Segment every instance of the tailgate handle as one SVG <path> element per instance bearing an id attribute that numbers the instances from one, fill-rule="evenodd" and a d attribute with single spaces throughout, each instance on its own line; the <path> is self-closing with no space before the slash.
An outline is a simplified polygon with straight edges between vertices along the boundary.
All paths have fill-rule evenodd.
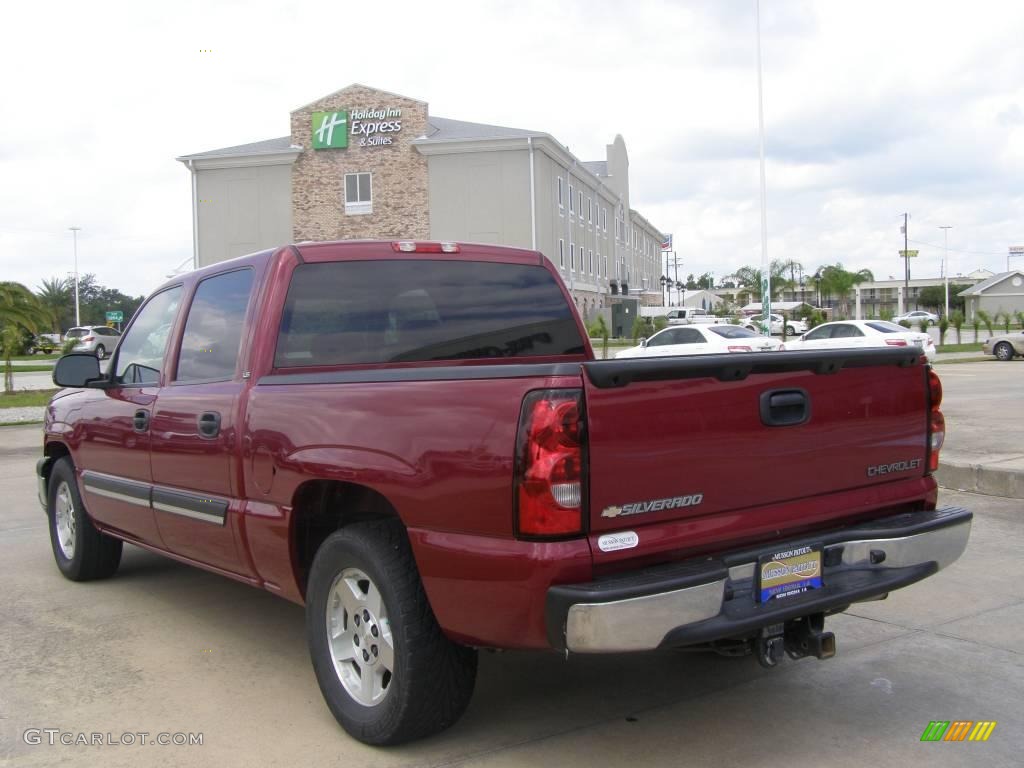
<path id="1" fill-rule="evenodd" d="M 763 392 L 760 398 L 760 410 L 762 422 L 767 426 L 793 426 L 805 423 L 810 417 L 810 404 L 809 397 L 806 391 L 801 389 L 788 389 Z"/>

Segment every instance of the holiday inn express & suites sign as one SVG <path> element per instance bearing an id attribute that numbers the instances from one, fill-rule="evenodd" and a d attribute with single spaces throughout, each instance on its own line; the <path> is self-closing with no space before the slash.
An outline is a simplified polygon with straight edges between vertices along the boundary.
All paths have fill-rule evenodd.
<path id="1" fill-rule="evenodd" d="M 393 137 L 389 135 L 401 131 L 402 125 L 402 111 L 397 107 L 359 109 L 330 112 L 314 112 L 312 118 L 312 149 L 348 148 L 350 135 L 361 147 L 370 146 L 384 146 L 393 144 Z"/>

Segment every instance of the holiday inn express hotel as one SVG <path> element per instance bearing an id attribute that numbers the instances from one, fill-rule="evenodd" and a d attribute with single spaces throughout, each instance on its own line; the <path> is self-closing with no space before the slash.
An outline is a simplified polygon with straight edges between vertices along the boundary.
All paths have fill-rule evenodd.
<path id="1" fill-rule="evenodd" d="M 192 174 L 194 265 L 202 266 L 289 242 L 347 239 L 425 239 L 491 243 L 539 250 L 556 265 L 582 313 L 589 317 L 613 296 L 660 293 L 662 232 L 630 206 L 629 161 L 623 137 L 617 135 L 600 161 L 582 161 L 548 133 L 430 116 L 426 102 L 359 85 L 351 85 L 292 112 L 288 136 L 178 157 Z"/>

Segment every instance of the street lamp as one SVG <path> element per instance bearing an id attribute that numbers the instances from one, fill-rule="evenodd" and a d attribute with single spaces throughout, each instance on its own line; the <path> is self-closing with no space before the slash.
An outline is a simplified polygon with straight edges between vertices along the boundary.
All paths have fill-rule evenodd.
<path id="1" fill-rule="evenodd" d="M 80 327 L 79 287 L 79 276 L 77 260 L 77 234 L 82 228 L 77 226 L 68 227 L 73 233 L 74 265 L 75 301 L 75 325 Z"/>
<path id="2" fill-rule="evenodd" d="M 953 225 L 944 225 L 939 227 L 944 233 L 944 255 L 943 268 L 945 295 L 945 312 L 944 316 L 948 321 L 949 313 L 949 292 L 948 269 L 948 231 Z"/>
<path id="3" fill-rule="evenodd" d="M 663 294 L 663 306 L 667 305 L 665 295 L 666 284 L 669 282 L 667 277 L 663 275 L 659 279 Z"/>

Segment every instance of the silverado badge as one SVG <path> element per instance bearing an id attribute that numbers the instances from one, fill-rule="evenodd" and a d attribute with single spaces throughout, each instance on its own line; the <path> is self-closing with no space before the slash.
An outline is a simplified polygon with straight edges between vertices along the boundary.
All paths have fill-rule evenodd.
<path id="1" fill-rule="evenodd" d="M 699 505 L 703 500 L 703 494 L 690 494 L 692 495 L 672 497 L 607 507 L 601 513 L 601 517 L 612 518 L 640 514 L 650 512 L 662 511 Z"/>

